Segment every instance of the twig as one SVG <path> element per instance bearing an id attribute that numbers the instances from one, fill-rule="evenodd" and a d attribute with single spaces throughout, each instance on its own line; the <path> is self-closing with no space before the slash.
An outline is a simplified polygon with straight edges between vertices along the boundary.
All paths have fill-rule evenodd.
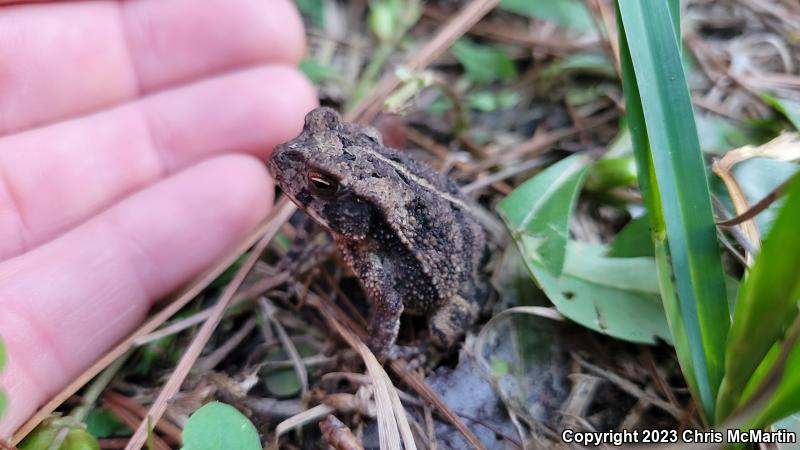
<path id="1" fill-rule="evenodd" d="M 474 434 L 452 410 L 430 387 L 423 378 L 414 372 L 407 370 L 405 362 L 401 360 L 394 360 L 389 364 L 393 371 L 410 387 L 425 400 L 436 408 L 440 415 L 448 421 L 455 428 L 462 433 L 468 442 L 477 449 L 483 449 L 483 446 Z M 347 328 L 354 331 L 357 336 L 363 339 L 367 337 L 364 329 L 356 325 L 354 321 L 347 316 L 338 306 L 328 301 L 320 302 L 320 308 L 323 304 L 335 322 L 344 324 Z"/>
<path id="2" fill-rule="evenodd" d="M 127 397 L 112 390 L 108 390 L 103 394 L 102 399 L 106 405 L 115 405 L 131 413 L 136 416 L 137 420 L 130 429 L 132 429 L 147 415 L 147 409 L 138 403 Z M 182 430 L 165 419 L 163 419 L 155 424 L 154 428 L 162 433 L 169 444 L 176 445 L 180 445 L 182 438 Z"/>
<path id="3" fill-rule="evenodd" d="M 250 318 L 229 338 L 221 345 L 208 355 L 202 358 L 196 365 L 201 372 L 211 371 L 218 365 L 233 351 L 238 347 L 251 332 L 255 329 L 257 322 L 254 318 Z M 208 317 L 212 317 L 210 313 Z"/>
<path id="4" fill-rule="evenodd" d="M 108 410 L 127 427 L 133 430 L 141 420 L 139 416 L 120 405 L 112 402 L 107 402 L 105 405 Z M 153 450 L 170 450 L 170 446 L 165 443 L 160 437 L 154 435 L 152 440 L 153 442 Z"/>
<path id="5" fill-rule="evenodd" d="M 259 259 L 262 253 L 280 227 L 295 212 L 295 207 L 285 199 L 273 210 L 269 224 L 263 236 L 237 271 L 233 279 L 228 285 L 215 306 L 212 314 L 200 329 L 197 335 L 185 352 L 179 363 L 150 409 L 147 419 L 157 422 L 165 412 L 169 402 L 178 390 L 221 320 L 227 307 L 248 273 Z M 127 445 L 125 450 L 139 450 L 144 444 L 147 437 L 147 422 L 143 420 Z"/>
<path id="6" fill-rule="evenodd" d="M 94 404 L 119 371 L 123 366 L 131 353 L 127 353 L 115 361 L 98 376 L 94 380 L 84 393 L 82 397 L 82 404 L 74 409 L 69 415 L 77 422 L 80 423 L 84 421 L 89 414 Z"/>
<path id="7" fill-rule="evenodd" d="M 398 437 L 402 437 L 404 447 L 409 450 L 416 448 L 405 411 L 401 404 L 395 389 L 383 368 L 372 353 L 358 336 L 350 330 L 357 330 L 349 320 L 342 321 L 340 311 L 332 304 L 313 294 L 309 293 L 310 302 L 320 310 L 330 326 L 354 349 L 358 352 L 364 361 L 371 379 L 378 413 L 379 437 L 382 448 L 401 448 Z M 364 335 L 363 330 L 358 330 L 358 334 Z M 345 326 L 349 322 L 349 330 Z"/>
<path id="8" fill-rule="evenodd" d="M 682 416 L 682 412 L 680 408 L 672 404 L 667 401 L 663 400 L 653 393 L 647 392 L 636 385 L 632 382 L 614 373 L 582 360 L 578 361 L 582 367 L 588 371 L 596 375 L 606 379 L 635 398 L 647 398 L 650 403 L 658 408 L 671 415 L 679 421 Z"/>
<path id="9" fill-rule="evenodd" d="M 280 322 L 275 316 L 275 306 L 265 298 L 263 297 L 259 299 L 259 305 L 263 313 L 274 328 L 284 349 L 289 356 L 301 387 L 301 399 L 308 399 L 308 374 L 306 368 L 298 351 L 288 334 Z"/>
<path id="10" fill-rule="evenodd" d="M 590 118 L 585 121 L 583 125 L 559 129 L 548 132 L 543 136 L 538 134 L 531 138 L 525 141 L 508 151 L 502 154 L 502 159 L 487 159 L 475 165 L 469 170 L 469 174 L 479 173 L 490 168 L 515 159 L 522 158 L 532 158 L 540 155 L 557 143 L 565 139 L 603 125 L 619 116 L 618 111 L 612 109 L 596 116 Z"/>
<path id="11" fill-rule="evenodd" d="M 765 210 L 780 197 L 786 193 L 790 182 L 794 181 L 797 177 L 792 177 L 785 181 L 748 209 L 735 217 L 717 222 L 717 226 L 729 227 L 741 224 L 742 223 L 753 218 L 760 213 Z"/>
<path id="12" fill-rule="evenodd" d="M 445 51 L 461 36 L 496 6 L 499 0 L 473 0 L 454 17 L 416 54 L 414 58 L 406 63 L 405 67 L 408 72 L 415 72 L 423 69 L 429 65 Z M 373 92 L 347 114 L 345 119 L 349 121 L 365 123 L 380 112 L 384 99 L 402 83 L 393 71 L 386 74 L 376 87 Z"/>
<path id="13" fill-rule="evenodd" d="M 540 51 L 545 51 L 557 56 L 563 56 L 570 53 L 581 51 L 589 51 L 598 47 L 599 41 L 581 43 L 568 40 L 541 38 L 526 30 L 508 27 L 506 23 L 496 24 L 489 22 L 479 22 L 468 30 L 469 34 Z M 448 13 L 438 8 L 427 5 L 423 11 L 424 17 L 437 22 L 444 22 L 450 17 Z"/>

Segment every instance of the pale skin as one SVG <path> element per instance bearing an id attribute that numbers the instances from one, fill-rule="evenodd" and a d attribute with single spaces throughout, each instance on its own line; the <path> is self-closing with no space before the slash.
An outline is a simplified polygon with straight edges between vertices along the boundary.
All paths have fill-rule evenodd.
<path id="1" fill-rule="evenodd" d="M 291 0 L 95 0 L 82 2 L 40 3 L 0 7 L 0 240 L 0 333 L 8 351 L 8 365 L 0 377 L 0 385 L 10 397 L 10 407 L 0 419 L 0 437 L 7 437 L 44 402 L 144 320 L 151 306 L 230 251 L 270 210 L 274 185 L 262 163 L 274 146 L 299 134 L 305 113 L 317 105 L 314 90 L 294 67 L 304 53 L 304 31 Z"/>

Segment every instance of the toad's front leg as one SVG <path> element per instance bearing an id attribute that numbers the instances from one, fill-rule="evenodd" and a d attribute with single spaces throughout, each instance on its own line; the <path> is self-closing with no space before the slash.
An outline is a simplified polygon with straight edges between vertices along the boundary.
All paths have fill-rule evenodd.
<path id="1" fill-rule="evenodd" d="M 367 251 L 349 242 L 342 242 L 340 247 L 347 263 L 360 279 L 369 297 L 369 303 L 368 346 L 380 361 L 390 357 L 399 332 L 400 324 L 400 317 L 404 309 L 402 297 L 396 288 L 393 279 L 389 274 L 382 258 L 374 252 Z"/>
<path id="2" fill-rule="evenodd" d="M 397 338 L 400 326 L 400 318 L 403 311 L 403 305 L 402 300 L 396 291 L 391 286 L 376 292 L 370 292 L 371 301 L 369 315 L 369 323 L 368 327 L 369 337 L 368 346 L 380 361 L 392 356 L 392 352 Z"/>

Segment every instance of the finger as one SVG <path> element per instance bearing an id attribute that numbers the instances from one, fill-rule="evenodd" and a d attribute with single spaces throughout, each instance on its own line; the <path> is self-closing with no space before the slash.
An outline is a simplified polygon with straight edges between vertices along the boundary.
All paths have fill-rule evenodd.
<path id="1" fill-rule="evenodd" d="M 268 66 L 214 78 L 172 90 L 104 112 L 6 137 L 0 139 L 0 237 L 0 259 L 18 254 L 49 239 L 79 223 L 118 199 L 194 162 L 215 153 L 232 152 L 248 152 L 263 158 L 276 144 L 289 140 L 300 132 L 305 113 L 317 103 L 312 86 L 293 68 Z"/>
<path id="2" fill-rule="evenodd" d="M 8 435 L 42 403 L 142 321 L 154 299 L 163 297 L 220 257 L 248 232 L 266 213 L 272 201 L 272 185 L 261 163 L 250 157 L 237 155 L 216 158 L 195 166 L 127 199 L 71 232 L 33 251 L 0 265 L 0 329 L 8 351 L 8 367 L 0 377 L 0 384 L 10 396 L 10 408 L 0 423 L 0 436 Z"/>
<path id="3" fill-rule="evenodd" d="M 3 87 L 3 100 L 0 104 L 0 135 L 48 123 L 58 119 L 94 111 L 167 86 L 263 62 L 295 64 L 302 55 L 304 43 L 302 23 L 290 0 L 161 0 L 115 1 L 105 0 L 6 6 L 0 10 L 0 83 Z"/>

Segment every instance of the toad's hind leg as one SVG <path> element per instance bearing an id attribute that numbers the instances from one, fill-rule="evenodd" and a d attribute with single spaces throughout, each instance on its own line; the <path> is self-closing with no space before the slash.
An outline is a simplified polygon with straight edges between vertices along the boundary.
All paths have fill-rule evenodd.
<path id="1" fill-rule="evenodd" d="M 429 325 L 431 341 L 437 346 L 446 349 L 451 347 L 464 335 L 466 331 L 475 321 L 480 311 L 478 305 L 474 302 L 470 302 L 458 295 L 455 295 L 448 301 L 443 304 L 434 314 L 430 320 Z"/>

